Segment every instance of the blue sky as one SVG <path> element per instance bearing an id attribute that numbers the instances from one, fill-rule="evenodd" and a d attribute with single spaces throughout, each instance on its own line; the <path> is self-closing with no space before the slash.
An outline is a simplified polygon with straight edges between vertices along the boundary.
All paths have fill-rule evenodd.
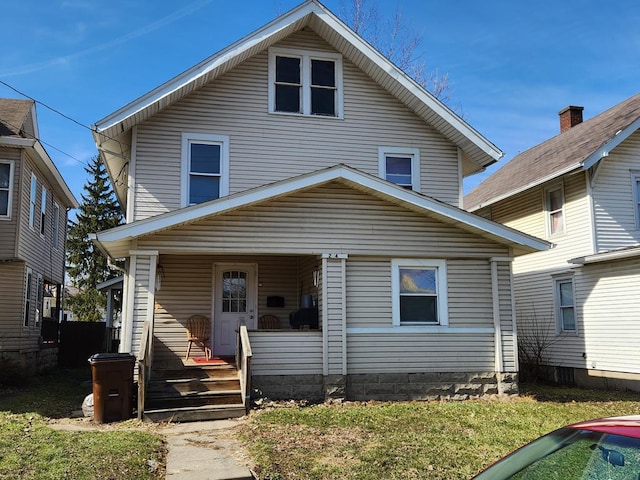
<path id="1" fill-rule="evenodd" d="M 454 104 L 459 105 L 466 121 L 506 153 L 498 165 L 559 132 L 558 111 L 568 105 L 584 106 L 585 120 L 640 91 L 640 4 L 635 0 L 542 0 L 532 1 L 504 0 L 457 0 L 377 0 L 380 15 L 389 17 L 398 5 L 407 21 L 424 38 L 419 52 L 432 68 L 449 75 Z M 297 0 L 243 0 L 232 2 L 213 0 L 187 0 L 180 2 L 164 0 L 25 0 L 3 4 L 0 25 L 4 49 L 0 58 L 0 80 L 52 107 L 84 125 L 90 125 L 297 5 Z M 78 199 L 87 180 L 83 166 L 96 152 L 90 131 L 38 105 L 41 140 Z M 325 6 L 339 14 L 344 0 L 324 0 Z M 0 83 L 0 97 L 21 98 L 16 92 Z M 478 174 L 464 182 L 467 190 L 484 177 Z"/>

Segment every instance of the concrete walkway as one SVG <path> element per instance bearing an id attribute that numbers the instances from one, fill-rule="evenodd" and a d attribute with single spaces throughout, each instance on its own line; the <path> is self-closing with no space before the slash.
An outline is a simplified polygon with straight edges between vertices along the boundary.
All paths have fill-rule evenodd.
<path id="1" fill-rule="evenodd" d="M 238 424 L 238 420 L 216 420 L 210 421 L 169 424 L 158 429 L 158 432 L 166 437 L 168 450 L 166 469 L 166 479 L 171 480 L 253 480 L 254 477 L 247 466 L 246 460 L 243 456 L 243 448 L 232 438 L 231 429 Z"/>

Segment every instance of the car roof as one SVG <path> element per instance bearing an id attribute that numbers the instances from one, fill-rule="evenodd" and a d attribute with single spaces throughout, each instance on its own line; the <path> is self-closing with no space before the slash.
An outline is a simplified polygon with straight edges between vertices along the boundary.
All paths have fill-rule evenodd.
<path id="1" fill-rule="evenodd" d="M 583 429 L 606 433 L 621 435 L 636 438 L 640 438 L 640 415 L 633 415 L 631 416 L 609 417 L 581 422 L 569 426 L 568 428 Z"/>

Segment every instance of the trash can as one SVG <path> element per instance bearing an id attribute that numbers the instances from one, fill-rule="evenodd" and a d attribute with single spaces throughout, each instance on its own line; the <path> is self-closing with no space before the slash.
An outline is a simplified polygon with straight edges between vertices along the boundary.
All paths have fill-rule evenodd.
<path id="1" fill-rule="evenodd" d="M 125 353 L 98 353 L 88 358 L 92 371 L 92 385 L 94 408 L 94 422 L 101 423 L 128 419 L 132 416 L 133 390 L 133 376 L 135 359 L 133 355 Z"/>

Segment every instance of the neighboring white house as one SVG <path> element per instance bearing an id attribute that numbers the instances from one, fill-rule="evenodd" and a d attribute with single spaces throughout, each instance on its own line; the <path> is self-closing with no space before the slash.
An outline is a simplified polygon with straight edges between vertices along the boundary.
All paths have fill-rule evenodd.
<path id="1" fill-rule="evenodd" d="M 549 243 L 461 210 L 462 178 L 495 162 L 502 154 L 493 144 L 389 62 L 317 1 L 310 0 L 96 123 L 95 140 L 126 213 L 126 224 L 96 235 L 96 241 L 111 257 L 127 259 L 121 350 L 138 354 L 145 321 L 153 327 L 153 369 L 182 367 L 187 345 L 185 333 L 186 318 L 197 313 L 211 318 L 213 355 L 224 356 L 236 353 L 236 331 L 241 320 L 249 326 L 254 387 L 268 396 L 318 398 L 334 394 L 349 398 L 451 398 L 515 389 L 517 370 L 510 264 L 515 256 L 549 248 Z M 258 319 L 266 314 L 278 316 L 280 329 L 260 330 Z M 313 328 L 293 329 L 290 321 L 305 323 Z M 302 317 L 300 307 L 317 311 Z"/>
<path id="2" fill-rule="evenodd" d="M 553 367 L 551 372 L 558 382 L 602 387 L 613 386 L 640 389 L 640 325 L 638 318 L 640 311 L 640 131 L 640 95 L 637 95 L 582 123 L 582 107 L 568 107 L 560 112 L 561 133 L 515 157 L 465 197 L 465 207 L 473 212 L 554 243 L 556 248 L 515 259 L 513 267 L 520 342 L 537 338 L 544 345 L 542 363 Z"/>

